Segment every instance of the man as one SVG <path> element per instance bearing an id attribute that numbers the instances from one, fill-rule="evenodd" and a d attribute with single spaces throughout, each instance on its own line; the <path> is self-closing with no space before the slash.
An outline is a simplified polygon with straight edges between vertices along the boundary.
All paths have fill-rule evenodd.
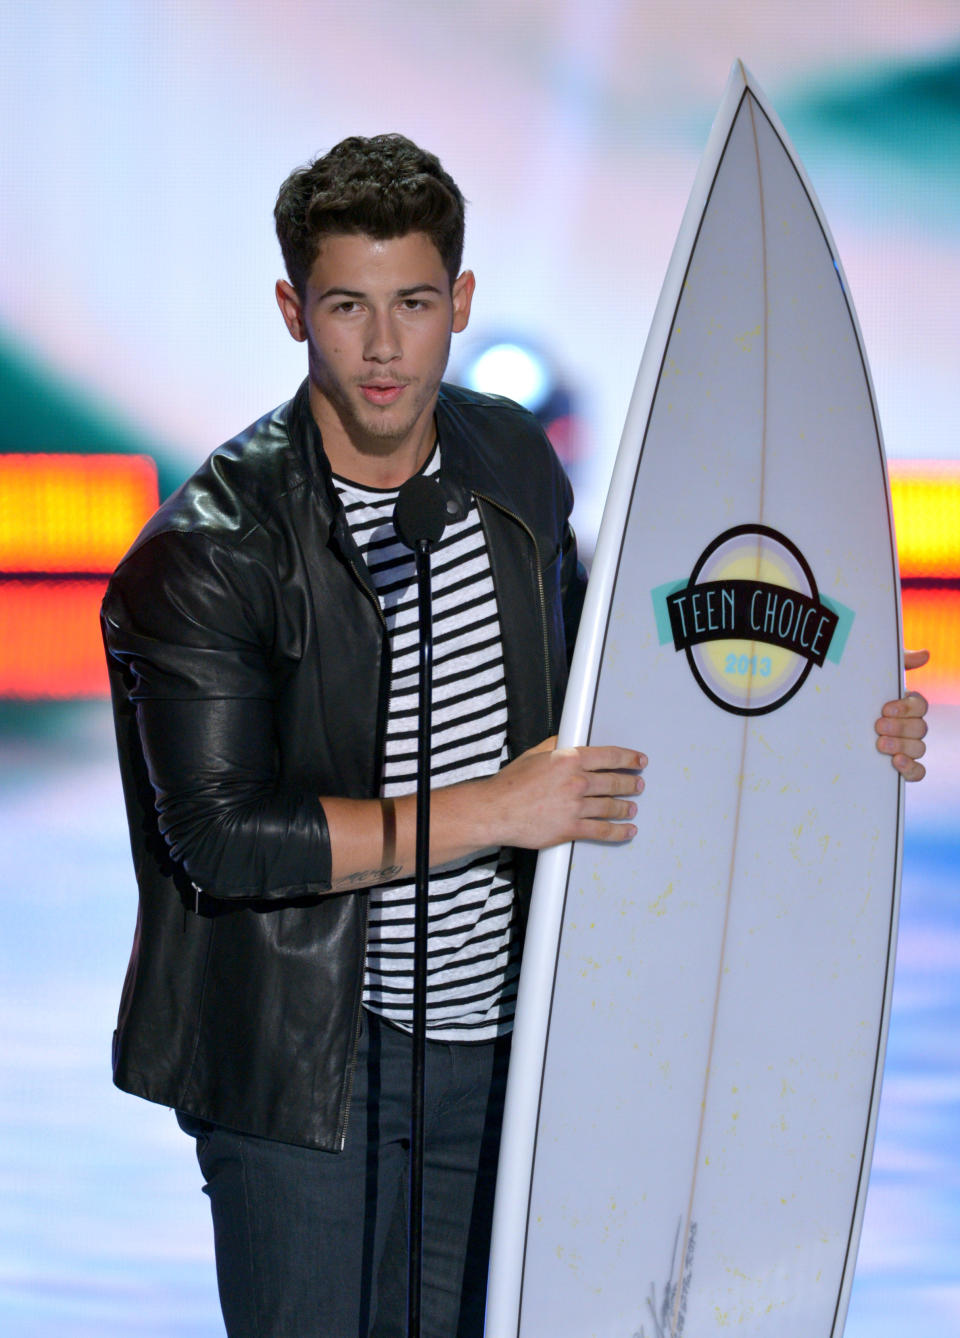
<path id="1" fill-rule="evenodd" d="M 440 476 L 450 520 L 433 565 L 435 617 L 423 1328 L 437 1338 L 482 1333 L 483 1285 L 502 1090 L 533 851 L 571 839 L 630 840 L 646 758 L 621 744 L 557 751 L 552 746 L 584 584 L 569 521 L 571 490 L 539 426 L 515 404 L 441 385 L 451 334 L 467 327 L 475 279 L 461 268 L 464 200 L 437 160 L 398 135 L 347 140 L 284 182 L 274 211 L 288 275 L 276 293 L 290 335 L 307 345 L 308 379 L 292 400 L 219 449 L 150 522 L 114 576 L 103 605 L 122 769 L 140 896 L 138 927 L 115 1039 L 115 1081 L 125 1089 L 175 1107 L 196 1144 L 212 1206 L 221 1297 L 229 1334 L 338 1338 L 403 1332 L 402 1252 L 410 1051 L 416 627 L 411 556 L 398 545 L 391 521 L 397 488 L 419 471 Z M 914 695 L 883 708 L 878 741 L 905 776 L 920 778 L 925 703 Z"/>

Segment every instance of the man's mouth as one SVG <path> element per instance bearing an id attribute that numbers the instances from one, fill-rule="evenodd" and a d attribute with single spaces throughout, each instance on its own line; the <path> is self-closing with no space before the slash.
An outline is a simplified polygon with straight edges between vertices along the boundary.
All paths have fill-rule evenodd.
<path id="1" fill-rule="evenodd" d="M 405 388 L 405 383 L 389 382 L 369 382 L 360 384 L 360 391 L 368 402 L 378 406 L 386 406 L 392 404 L 398 399 Z"/>

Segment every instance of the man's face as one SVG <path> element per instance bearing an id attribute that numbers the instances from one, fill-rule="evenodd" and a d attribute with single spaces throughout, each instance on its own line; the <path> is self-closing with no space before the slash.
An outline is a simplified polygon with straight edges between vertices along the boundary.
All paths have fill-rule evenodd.
<path id="1" fill-rule="evenodd" d="M 416 232 L 382 242 L 365 235 L 340 234 L 325 238 L 309 276 L 303 301 L 285 281 L 278 282 L 276 295 L 291 335 L 308 343 L 312 407 L 335 467 L 339 443 L 366 456 L 383 457 L 413 452 L 432 442 L 432 419 L 437 393 L 448 358 L 451 334 L 467 325 L 474 284 L 473 275 L 467 270 L 452 285 L 436 247 L 424 233 Z"/>

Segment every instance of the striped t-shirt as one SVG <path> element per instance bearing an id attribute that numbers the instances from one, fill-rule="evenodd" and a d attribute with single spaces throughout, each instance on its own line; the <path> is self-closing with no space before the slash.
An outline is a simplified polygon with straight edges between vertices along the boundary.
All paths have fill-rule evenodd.
<path id="1" fill-rule="evenodd" d="M 431 786 L 435 788 L 493 774 L 507 762 L 506 698 L 500 625 L 484 533 L 475 500 L 464 519 L 451 521 L 430 554 L 433 631 Z M 520 949 L 510 852 L 493 848 L 431 870 L 429 882 L 427 1036 L 436 1040 L 488 1040 L 510 1029 L 514 1012 Z M 335 477 L 350 529 L 367 565 L 387 623 L 392 659 L 382 790 L 384 797 L 416 791 L 419 639 L 415 557 L 397 538 L 392 519 L 398 490 L 377 490 Z M 364 992 L 364 1004 L 408 1031 L 412 1026 L 414 877 L 371 887 Z M 438 447 L 422 472 L 433 475 L 441 468 Z"/>

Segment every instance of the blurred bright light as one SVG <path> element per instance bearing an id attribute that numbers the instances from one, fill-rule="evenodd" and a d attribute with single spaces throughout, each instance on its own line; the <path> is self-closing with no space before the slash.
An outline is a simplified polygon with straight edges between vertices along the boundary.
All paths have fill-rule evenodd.
<path id="1" fill-rule="evenodd" d="M 464 381 L 469 388 L 482 393 L 498 394 L 513 399 L 532 412 L 544 404 L 550 393 L 553 378 L 546 360 L 532 349 L 513 342 L 496 342 L 478 354 L 465 368 Z"/>
<path id="2" fill-rule="evenodd" d="M 901 577 L 932 577 L 960 579 L 960 463 L 937 460 L 898 460 L 890 462 L 890 481 Z"/>

